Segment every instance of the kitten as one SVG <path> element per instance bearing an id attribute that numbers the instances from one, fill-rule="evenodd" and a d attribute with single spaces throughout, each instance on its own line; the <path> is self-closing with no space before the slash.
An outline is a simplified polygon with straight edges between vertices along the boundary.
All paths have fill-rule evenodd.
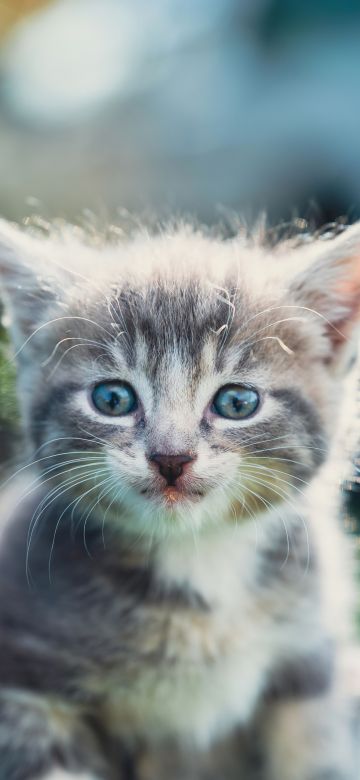
<path id="1" fill-rule="evenodd" d="M 238 731 L 255 728 L 266 780 L 349 780 L 355 776 L 349 706 L 341 675 L 341 652 L 349 637 L 351 621 L 351 589 L 348 583 L 349 563 L 338 521 L 337 478 L 337 422 L 360 313 L 360 225 L 329 241 L 315 240 L 300 246 L 285 241 L 273 250 L 239 238 L 223 241 L 183 227 L 153 236 L 144 232 L 118 243 L 91 243 L 72 229 L 44 239 L 3 223 L 1 227 L 0 273 L 18 364 L 18 391 L 33 467 L 23 465 L 3 493 L 0 557 L 1 684 L 0 780 L 80 779 L 114 780 L 131 776 L 129 757 L 140 744 L 198 754 Z"/>

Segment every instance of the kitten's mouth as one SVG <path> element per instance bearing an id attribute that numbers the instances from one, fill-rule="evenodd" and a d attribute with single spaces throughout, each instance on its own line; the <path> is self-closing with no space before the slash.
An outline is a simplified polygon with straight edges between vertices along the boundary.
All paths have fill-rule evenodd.
<path id="1" fill-rule="evenodd" d="M 163 500 L 167 506 L 173 506 L 188 500 L 194 501 L 199 500 L 204 496 L 204 492 L 199 490 L 186 490 L 183 488 L 178 487 L 174 486 L 166 486 L 158 490 L 144 489 L 140 491 L 142 495 L 153 498 L 159 498 Z"/>

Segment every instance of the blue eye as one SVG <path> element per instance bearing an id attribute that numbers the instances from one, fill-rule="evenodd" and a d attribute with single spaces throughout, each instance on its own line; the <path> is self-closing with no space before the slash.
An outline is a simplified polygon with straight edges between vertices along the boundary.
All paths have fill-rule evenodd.
<path id="1" fill-rule="evenodd" d="M 105 415 L 112 416 L 121 416 L 129 414 L 137 408 L 137 398 L 131 386 L 124 382 L 105 382 L 97 385 L 92 392 L 92 401 L 96 409 Z"/>
<path id="2" fill-rule="evenodd" d="M 259 405 L 260 401 L 259 395 L 256 390 L 239 385 L 227 385 L 219 390 L 213 401 L 213 410 L 219 415 L 223 417 L 235 420 L 245 419 L 255 413 Z"/>

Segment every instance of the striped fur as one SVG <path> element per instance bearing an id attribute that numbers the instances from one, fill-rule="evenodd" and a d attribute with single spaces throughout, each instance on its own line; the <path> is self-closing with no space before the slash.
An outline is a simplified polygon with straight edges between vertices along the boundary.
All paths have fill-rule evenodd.
<path id="1" fill-rule="evenodd" d="M 0 553 L 0 705 L 2 713 L 0 741 L 6 780 L 84 776 L 108 780 L 129 776 L 129 754 L 141 745 L 160 752 L 168 743 L 197 755 L 240 730 L 258 733 L 264 780 L 353 780 L 349 706 L 342 693 L 339 657 L 348 638 L 351 597 L 346 549 L 338 527 L 337 475 L 340 408 L 360 310 L 359 226 L 328 242 L 317 240 L 299 248 L 286 242 L 272 249 L 239 239 L 223 241 L 183 227 L 149 236 L 145 231 L 116 245 L 93 243 L 69 228 L 60 235 L 40 238 L 3 224 L 0 273 L 19 369 L 18 391 L 32 467 L 22 466 L 20 483 L 11 478 L 3 496 Z M 119 379 L 132 385 L 140 401 L 134 413 L 120 418 L 102 416 L 91 403 L 91 390 L 96 382 Z M 257 388 L 260 405 L 254 416 L 237 422 L 217 416 L 211 402 L 220 387 L 235 383 Z M 179 480 L 180 489 L 164 494 L 163 479 L 149 458 L 152 453 L 190 453 L 193 460 Z"/>

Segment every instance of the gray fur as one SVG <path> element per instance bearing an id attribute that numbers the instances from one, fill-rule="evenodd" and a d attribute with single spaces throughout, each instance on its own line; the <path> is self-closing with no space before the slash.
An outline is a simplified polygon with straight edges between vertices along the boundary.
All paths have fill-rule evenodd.
<path id="1" fill-rule="evenodd" d="M 172 768 L 172 777 L 236 777 L 229 763 L 213 771 L 201 752 L 241 731 L 242 752 L 253 756 L 254 771 L 261 780 L 307 780 L 320 778 L 318 753 L 298 750 L 293 774 L 277 767 L 283 746 L 271 732 L 272 715 L 289 706 L 304 725 L 301 705 L 328 695 L 335 722 L 338 715 L 337 626 L 325 617 L 328 585 L 318 531 L 325 521 L 336 540 L 336 517 L 312 517 L 313 488 L 320 487 L 335 435 L 343 366 L 350 364 L 338 329 L 351 333 L 359 310 L 343 292 L 343 277 L 360 239 L 343 236 L 335 240 L 334 259 L 323 259 L 318 241 L 311 247 L 277 248 L 270 256 L 263 248 L 210 239 L 185 229 L 158 236 L 141 236 L 116 247 L 93 248 L 65 233 L 62 241 L 41 240 L 5 226 L 0 268 L 19 367 L 19 394 L 35 480 L 13 499 L 10 515 L 4 507 L 0 555 L 0 680 L 2 719 L 0 730 L 0 780 L 35 780 L 54 769 L 89 772 L 103 780 L 131 777 L 133 753 L 140 766 L 147 750 L 155 763 L 162 750 L 188 764 L 188 770 Z M 91 406 L 91 390 L 97 381 L 122 378 L 134 386 L 140 401 L 130 421 L 106 419 Z M 217 418 L 211 402 L 220 387 L 234 382 L 257 388 L 260 395 L 259 413 L 244 423 Z M 161 478 L 150 458 L 151 453 L 191 453 L 191 465 L 182 478 L 186 499 L 178 505 L 163 504 Z M 341 736 L 331 759 L 337 779 L 346 737 Z M 256 733 L 260 751 L 245 747 L 245 735 Z M 332 749 L 338 735 L 329 724 L 326 738 Z M 359 296 L 360 280 L 353 266 L 354 297 Z M 342 777 L 352 780 L 350 757 Z M 234 685 L 226 676 L 234 666 Z"/>

